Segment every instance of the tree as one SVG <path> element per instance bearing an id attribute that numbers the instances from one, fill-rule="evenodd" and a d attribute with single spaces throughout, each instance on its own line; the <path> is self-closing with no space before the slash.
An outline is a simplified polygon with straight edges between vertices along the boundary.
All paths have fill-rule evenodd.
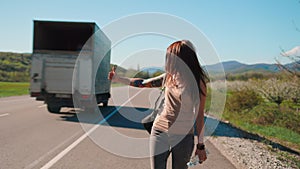
<path id="1" fill-rule="evenodd" d="M 287 65 L 283 65 L 278 59 L 276 59 L 277 65 L 279 68 L 287 72 L 293 76 L 297 78 L 300 78 L 300 46 L 297 46 L 292 49 L 288 51 L 286 51 L 283 49 L 281 49 L 281 56 L 289 59 L 292 63 Z M 293 23 L 295 27 L 295 30 L 300 33 L 300 30 L 297 25 L 296 25 L 294 21 Z"/>
<path id="2" fill-rule="evenodd" d="M 284 57 L 288 58 L 292 63 L 287 65 L 283 65 L 277 58 L 276 60 L 277 64 L 280 69 L 285 71 L 294 76 L 295 77 L 300 78 L 300 46 L 297 46 L 292 49 L 288 51 L 284 51 L 282 48 L 282 51 L 281 56 Z"/>

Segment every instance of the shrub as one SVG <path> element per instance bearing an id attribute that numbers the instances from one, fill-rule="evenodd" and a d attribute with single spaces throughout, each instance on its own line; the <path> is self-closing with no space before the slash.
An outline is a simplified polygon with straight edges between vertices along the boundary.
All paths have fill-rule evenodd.
<path id="1" fill-rule="evenodd" d="M 250 111 L 248 112 L 253 118 L 251 121 L 252 123 L 265 126 L 270 125 L 286 128 L 294 131 L 298 133 L 300 133 L 300 113 L 290 108 L 289 104 L 283 103 L 280 108 L 279 110 L 277 106 L 277 105 L 273 103 L 262 103 Z"/>
<path id="2" fill-rule="evenodd" d="M 272 79 L 260 81 L 249 81 L 245 82 L 237 81 L 228 83 L 228 88 L 230 92 L 227 98 L 226 105 L 226 110 L 224 115 L 230 117 L 238 117 L 237 112 L 241 120 L 250 122 L 250 123 L 259 125 L 268 126 L 276 126 L 285 128 L 290 129 L 300 134 L 300 114 L 299 110 L 300 104 L 299 105 L 300 95 L 300 83 L 297 82 L 297 80 L 291 80 L 289 81 L 272 78 Z"/>
<path id="3" fill-rule="evenodd" d="M 260 96 L 253 90 L 252 89 L 247 87 L 242 87 L 244 88 L 238 88 L 231 93 L 228 97 L 227 101 L 226 102 L 226 109 L 231 112 L 240 112 L 250 110 L 259 104 L 262 100 Z"/>
<path id="4" fill-rule="evenodd" d="M 277 79 L 278 78 L 273 78 L 263 81 L 258 81 L 258 83 L 257 85 L 253 85 L 263 98 L 264 98 L 270 102 L 275 103 L 279 106 L 283 101 L 291 99 L 291 97 L 297 88 L 292 82 L 289 82 Z M 300 97 L 300 96 L 296 96 L 296 97 Z"/>
<path id="5" fill-rule="evenodd" d="M 272 104 L 260 104 L 260 105 L 256 107 L 250 112 L 253 116 L 254 117 L 251 121 L 256 124 L 263 125 L 274 125 L 275 122 L 277 118 L 279 118 L 278 114 L 279 115 L 280 114 L 279 110 L 276 105 Z"/>
<path id="6" fill-rule="evenodd" d="M 291 101 L 299 106 L 300 106 L 300 79 L 298 78 L 296 78 L 289 82 L 291 90 L 291 92 L 289 96 L 289 98 Z"/>

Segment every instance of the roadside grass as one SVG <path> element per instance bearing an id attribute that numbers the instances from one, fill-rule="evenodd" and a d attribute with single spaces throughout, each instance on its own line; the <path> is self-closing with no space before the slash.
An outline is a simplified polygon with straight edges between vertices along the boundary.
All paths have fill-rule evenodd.
<path id="1" fill-rule="evenodd" d="M 233 125 L 237 126 L 242 129 L 252 133 L 258 134 L 265 137 L 270 140 L 274 141 L 291 148 L 295 149 L 299 151 L 300 149 L 300 144 L 299 142 L 300 138 L 300 134 L 297 133 L 289 129 L 281 127 L 269 125 L 266 126 L 260 125 L 255 124 L 248 122 L 248 120 L 241 116 L 238 120 L 237 118 L 239 117 L 235 117 L 227 118 L 229 117 L 225 118 L 228 119 Z"/>
<path id="2" fill-rule="evenodd" d="M 255 134 L 258 134 L 268 139 L 281 144 L 288 147 L 300 152 L 300 132 L 299 128 L 300 122 L 300 113 L 296 104 L 289 101 L 283 101 L 278 107 L 278 104 L 268 101 L 264 99 L 258 94 L 253 89 L 245 87 L 244 88 L 240 87 L 235 87 L 234 90 L 228 90 L 225 108 L 222 119 L 228 121 L 235 126 Z"/>
<path id="3" fill-rule="evenodd" d="M 249 132 L 263 136 L 268 139 L 274 141 L 283 145 L 289 147 L 298 151 L 300 151 L 300 133 L 295 130 L 294 126 L 297 122 L 297 113 L 293 112 L 283 113 L 277 113 L 273 106 L 269 104 L 260 104 L 249 110 L 241 110 L 237 112 L 232 111 L 228 110 L 228 107 L 225 108 L 222 119 L 230 121 L 231 124 Z M 292 127 L 286 127 L 285 123 L 294 125 Z"/>
<path id="4" fill-rule="evenodd" d="M 0 97 L 16 96 L 21 95 L 25 95 L 29 93 L 29 83 L 27 82 L 0 82 Z"/>
<path id="5" fill-rule="evenodd" d="M 278 155 L 279 156 L 278 159 L 282 161 L 286 161 L 289 165 L 290 166 L 296 168 L 300 168 L 300 157 L 298 156 L 292 155 L 286 152 L 276 152 Z"/>
<path id="6" fill-rule="evenodd" d="M 233 125 L 243 130 L 251 133 L 260 135 L 260 136 L 272 141 L 300 152 L 300 135 L 298 127 L 300 118 L 299 105 L 292 104 L 289 102 L 283 102 L 280 107 L 273 103 L 267 103 L 255 93 L 251 91 L 247 90 L 241 90 L 237 92 L 230 90 L 226 90 L 226 100 L 225 109 L 221 112 L 217 111 L 217 112 L 210 111 L 223 105 L 214 100 L 213 102 L 211 99 L 211 89 L 208 88 L 208 93 L 206 99 L 206 103 L 205 108 L 209 114 L 220 119 L 228 121 Z M 275 149 L 270 150 L 276 153 L 280 153 L 278 157 L 281 161 L 285 161 L 292 166 L 296 166 L 300 169 L 300 160 L 299 156 L 293 154 L 287 153 L 280 154 L 282 152 Z"/>
<path id="7" fill-rule="evenodd" d="M 113 82 L 112 84 L 111 82 L 111 87 L 118 87 L 127 86 L 121 83 L 117 83 Z"/>
<path id="8" fill-rule="evenodd" d="M 290 148 L 299 152 L 300 150 L 300 134 L 292 130 L 287 128 L 270 125 L 258 125 L 251 122 L 250 116 L 245 115 L 247 116 L 241 114 L 239 115 L 232 113 L 228 113 L 228 112 L 224 114 L 223 118 L 229 121 L 233 125 L 243 130 L 262 136 L 267 139 L 275 142 Z M 274 149 L 270 150 L 273 151 L 278 154 L 279 161 L 280 160 L 289 163 L 289 165 L 296 166 L 300 169 L 300 157 L 296 155 L 295 155 L 285 152 L 278 151 Z"/>
<path id="9" fill-rule="evenodd" d="M 257 125 L 246 123 L 245 122 L 242 126 L 250 131 L 257 131 L 258 133 L 274 140 L 275 139 L 279 139 L 280 142 L 284 141 L 282 142 L 287 145 L 289 146 L 287 147 L 294 147 L 298 149 L 299 151 L 300 147 L 299 143 L 300 137 L 300 135 L 292 130 L 281 127 L 273 126 L 265 126 Z"/>
<path id="10" fill-rule="evenodd" d="M 3 97 L 16 96 L 29 94 L 29 83 L 27 82 L 0 82 L 0 97 Z M 112 87 L 120 87 L 125 85 L 118 83 L 114 83 L 113 82 Z"/>

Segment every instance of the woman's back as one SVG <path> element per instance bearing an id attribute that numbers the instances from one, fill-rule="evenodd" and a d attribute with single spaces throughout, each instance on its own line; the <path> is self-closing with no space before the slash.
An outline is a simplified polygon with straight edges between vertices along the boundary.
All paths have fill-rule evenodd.
<path id="1" fill-rule="evenodd" d="M 198 102 L 199 104 L 199 99 L 193 99 L 193 91 L 189 90 L 189 88 L 184 86 L 178 87 L 172 86 L 170 87 L 166 87 L 165 92 L 165 103 L 164 108 L 161 114 L 156 117 L 154 124 L 154 128 L 155 128 L 161 131 L 168 132 L 166 131 L 176 134 L 184 134 L 193 133 L 193 122 L 195 118 L 195 108 L 197 104 Z"/>

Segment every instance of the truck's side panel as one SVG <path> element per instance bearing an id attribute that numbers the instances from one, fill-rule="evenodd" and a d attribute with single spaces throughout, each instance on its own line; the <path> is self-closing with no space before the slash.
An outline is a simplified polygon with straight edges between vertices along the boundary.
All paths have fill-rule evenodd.
<path id="1" fill-rule="evenodd" d="M 107 36 L 99 29 L 95 34 L 97 38 L 93 39 L 95 40 L 94 45 L 95 43 L 94 56 L 95 54 L 94 58 L 99 62 L 95 62 L 94 68 L 98 70 L 94 71 L 96 72 L 95 91 L 97 93 L 109 93 L 111 83 L 108 79 L 108 73 L 110 70 L 110 63 L 111 47 L 111 43 Z"/>

